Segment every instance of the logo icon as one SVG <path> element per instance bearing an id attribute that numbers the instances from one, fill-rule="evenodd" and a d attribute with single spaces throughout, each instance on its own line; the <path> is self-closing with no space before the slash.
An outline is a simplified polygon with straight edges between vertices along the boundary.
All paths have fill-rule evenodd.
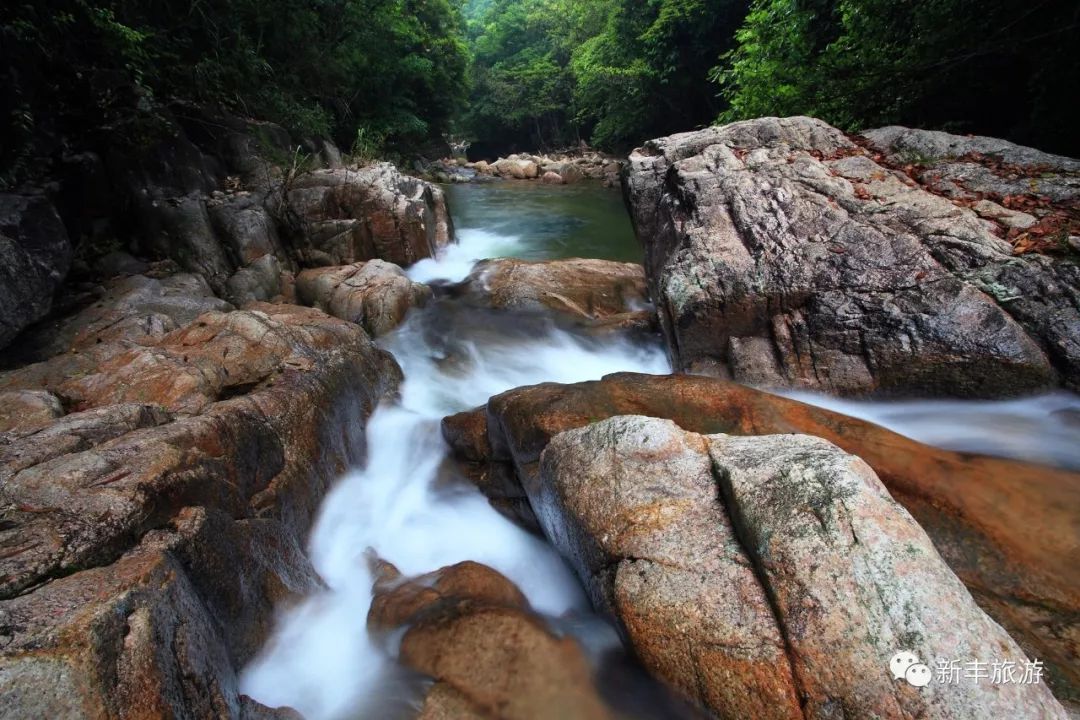
<path id="1" fill-rule="evenodd" d="M 909 651 L 900 651 L 893 655 L 889 663 L 890 670 L 894 679 L 902 679 L 915 687 L 926 687 L 931 681 L 931 672 L 929 667 L 921 662 L 915 654 Z"/>
<path id="2" fill-rule="evenodd" d="M 910 666 L 905 673 L 905 678 L 910 685 L 921 688 L 927 686 L 931 680 L 931 673 L 930 669 L 926 664 L 918 663 Z"/>

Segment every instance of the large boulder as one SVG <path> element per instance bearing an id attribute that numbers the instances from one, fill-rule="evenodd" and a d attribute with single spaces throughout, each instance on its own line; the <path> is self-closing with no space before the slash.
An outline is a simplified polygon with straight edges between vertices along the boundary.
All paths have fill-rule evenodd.
<path id="1" fill-rule="evenodd" d="M 407 666 L 436 679 L 427 696 L 421 717 L 440 717 L 521 720 L 602 719 L 615 717 L 606 707 L 593 682 L 592 670 L 581 647 L 571 638 L 555 636 L 529 608 L 528 602 L 514 584 L 496 571 L 476 563 L 464 562 L 415 579 L 403 579 L 393 566 L 381 563 L 368 622 L 370 629 L 383 633 L 400 633 L 400 660 Z"/>
<path id="2" fill-rule="evenodd" d="M 44 196 L 8 194 L 0 194 L 0 348 L 4 347 L 24 328 L 47 315 L 52 306 L 54 292 L 66 276 L 72 259 L 72 250 L 65 228 L 52 204 Z"/>
<path id="3" fill-rule="evenodd" d="M 298 224 L 297 235 L 293 240 L 300 263 L 307 266 L 342 265 L 372 259 L 382 259 L 404 267 L 424 258 L 432 257 L 453 239 L 453 229 L 442 191 L 435 185 L 401 174 L 391 163 L 378 163 L 359 169 L 322 170 L 300 175 L 285 187 L 289 212 L 294 213 Z"/>
<path id="4" fill-rule="evenodd" d="M 391 357 L 375 347 L 359 327 L 308 308 L 261 305 L 245 311 L 211 312 L 145 346 L 116 341 L 0 376 L 6 390 L 42 390 L 64 399 L 66 414 L 51 423 L 12 429 L 0 443 L 0 549 L 0 617 L 7 632 L 0 657 L 0 717 L 268 717 L 270 712 L 237 694 L 237 674 L 269 634 L 275 605 L 320 585 L 301 548 L 322 495 L 345 469 L 363 460 L 363 424 L 378 402 L 394 390 L 402 375 Z M 73 357 L 88 358 L 81 372 L 71 373 Z M 21 410 L 3 404 L 0 418 Z"/>
<path id="5" fill-rule="evenodd" d="M 345 266 L 312 269 L 301 272 L 296 279 L 296 289 L 300 302 L 320 309 L 336 317 L 360 324 L 375 338 L 399 326 L 410 309 L 424 305 L 433 297 L 429 286 L 411 281 L 398 266 L 380 259 Z"/>
<path id="6" fill-rule="evenodd" d="M 1003 629 L 981 611 L 912 517 L 890 497 L 869 466 L 822 439 L 797 435 L 742 437 L 688 433 L 667 420 L 622 415 L 554 436 L 542 455 L 538 486 L 530 498 L 546 534 L 577 571 L 597 604 L 617 617 L 645 665 L 721 717 L 789 718 L 1020 717 L 1065 719 L 1065 713 L 1044 684 L 933 681 L 931 667 L 938 658 L 984 659 L 1024 666 L 1029 660 Z M 890 657 L 904 650 L 924 662 L 899 680 L 890 668 Z"/>
<path id="7" fill-rule="evenodd" d="M 810 388 L 838 393 L 924 393 L 985 396 L 1028 391 L 1062 381 L 1075 388 L 1080 380 L 1080 275 L 1075 263 L 1034 255 L 1017 256 L 997 225 L 960 203 L 924 187 L 825 123 L 805 117 L 756 119 L 650 141 L 632 154 L 624 184 L 637 234 L 646 247 L 646 273 L 674 361 L 680 369 L 709 373 L 751 384 Z"/>
<path id="8" fill-rule="evenodd" d="M 868 462 L 892 494 L 925 528 L 944 558 L 987 611 L 1019 640 L 1027 651 L 1045 661 L 1062 695 L 1080 699 L 1080 675 L 1077 671 L 1080 600 L 1080 570 L 1074 561 L 1078 548 L 1073 509 L 1080 504 L 1080 477 L 1075 473 L 1015 461 L 957 453 L 926 446 L 872 424 L 726 381 L 694 376 L 655 376 L 621 373 L 599 381 L 567 385 L 548 384 L 516 389 L 492 398 L 485 408 L 445 418 L 442 431 L 459 463 L 497 508 L 530 527 L 538 527 L 530 500 L 539 491 L 539 457 L 554 435 L 616 415 L 632 414 L 671 419 L 686 430 L 703 434 L 723 433 L 741 435 L 804 433 L 822 437 Z"/>

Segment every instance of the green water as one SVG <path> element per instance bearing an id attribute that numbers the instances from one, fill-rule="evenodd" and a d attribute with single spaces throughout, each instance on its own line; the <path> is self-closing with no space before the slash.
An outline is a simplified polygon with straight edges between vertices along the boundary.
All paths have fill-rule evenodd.
<path id="1" fill-rule="evenodd" d="M 527 259 L 550 259 L 580 257 L 642 262 L 643 252 L 634 235 L 620 189 L 604 188 L 598 181 L 559 186 L 544 185 L 538 182 L 502 181 L 489 183 L 443 185 L 457 231 L 478 231 L 516 239 L 516 250 L 509 254 Z"/>

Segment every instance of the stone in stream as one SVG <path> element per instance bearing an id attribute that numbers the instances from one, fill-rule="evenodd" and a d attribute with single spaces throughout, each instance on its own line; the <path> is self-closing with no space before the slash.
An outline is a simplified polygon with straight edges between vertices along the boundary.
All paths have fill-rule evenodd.
<path id="1" fill-rule="evenodd" d="M 410 309 L 424 306 L 432 297 L 432 290 L 426 285 L 411 281 L 398 266 L 378 259 L 346 266 L 310 269 L 302 272 L 296 277 L 296 287 L 299 300 L 304 304 L 316 307 L 336 317 L 362 325 L 373 338 L 383 335 L 401 324 Z"/>
<path id="2" fill-rule="evenodd" d="M 404 579 L 389 563 L 379 563 L 368 626 L 384 633 L 407 627 L 400 641 L 400 662 L 437 680 L 427 695 L 420 718 L 475 718 L 509 720 L 614 719 L 592 682 L 592 670 L 582 650 L 572 638 L 555 636 L 529 608 L 528 602 L 512 582 L 494 570 L 473 562 L 462 562 L 418 578 Z"/>
<path id="3" fill-rule="evenodd" d="M 491 308 L 535 313 L 548 312 L 595 333 L 627 331 L 651 333 L 654 323 L 654 313 L 648 308 L 644 274 L 641 265 L 607 260 L 574 258 L 561 260 L 533 261 L 514 259 L 485 260 L 476 264 L 467 278 L 456 291 L 472 304 Z"/>
<path id="4" fill-rule="evenodd" d="M 947 451 L 924 445 L 872 424 L 809 405 L 717 379 L 692 376 L 655 376 L 621 373 L 597 381 L 568 385 L 546 384 L 516 389 L 492 398 L 487 406 L 443 420 L 443 434 L 461 466 L 500 510 L 529 527 L 537 528 L 533 502 L 540 490 L 539 459 L 553 435 L 613 416 L 632 414 L 671 419 L 688 431 L 705 434 L 764 435 L 796 433 L 820 436 L 868 462 L 894 497 L 923 525 L 944 558 L 986 610 L 1014 636 L 1031 655 L 1045 661 L 1056 690 L 1062 698 L 1080 698 L 1080 674 L 1077 670 L 1077 617 L 1080 612 L 1080 567 L 1076 562 L 1075 508 L 1080 504 L 1080 477 L 1076 473 L 1015 461 Z"/>
<path id="5" fill-rule="evenodd" d="M 688 433 L 669 420 L 621 415 L 554 436 L 541 456 L 538 487 L 529 496 L 545 533 L 574 566 L 598 606 L 616 616 L 646 666 L 721 717 L 790 718 L 966 718 L 979 717 L 1066 718 L 1065 712 L 1044 684 L 929 683 L 921 688 L 893 676 L 888 659 L 906 650 L 930 666 L 939 658 L 1011 662 L 1022 668 L 1029 660 L 1006 632 L 980 610 L 916 522 L 889 495 L 869 466 L 824 440 L 800 435 L 745 437 Z"/>
<path id="6" fill-rule="evenodd" d="M 1080 388 L 1080 266 L 1068 259 L 1015 253 L 1006 230 L 977 214 L 926 175 L 922 184 L 829 125 L 809 117 L 755 119 L 649 141 L 631 155 L 624 187 L 637 234 L 646 249 L 646 274 L 673 360 L 679 369 L 708 373 L 759 386 L 798 387 L 843 394 L 886 393 L 987 396 L 1028 392 L 1060 382 Z M 1016 159 L 1027 180 L 1048 169 L 1058 177 L 1047 190 L 1062 203 L 1074 203 L 1080 194 L 1075 162 L 997 141 L 938 142 L 945 134 L 925 136 L 895 128 L 869 132 L 863 141 L 897 155 L 909 148 L 939 154 L 954 146 Z M 944 171 L 943 179 L 981 178 L 972 191 L 1005 192 L 991 161 L 967 163 L 980 173 Z"/>
<path id="7" fill-rule="evenodd" d="M 243 311 L 205 313 L 185 326 L 142 344 L 113 339 L 0 375 L 2 393 L 46 392 L 61 400 L 62 417 L 0 434 L 0 623 L 7 632 L 0 653 L 0 717 L 286 717 L 238 695 L 237 674 L 267 639 L 277 604 L 321 586 L 301 548 L 318 504 L 334 479 L 364 458 L 364 423 L 378 402 L 396 389 L 402 374 L 390 355 L 376 348 L 361 328 L 312 309 L 278 305 L 256 305 Z M 12 428 L 11 413 L 21 413 L 23 405 L 0 403 L 0 426 Z"/>

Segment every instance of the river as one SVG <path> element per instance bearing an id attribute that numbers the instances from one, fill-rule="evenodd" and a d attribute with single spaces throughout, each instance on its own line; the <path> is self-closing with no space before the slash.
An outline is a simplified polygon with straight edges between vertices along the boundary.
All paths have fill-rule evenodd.
<path id="1" fill-rule="evenodd" d="M 372 584 L 367 555 L 371 551 L 412 576 L 468 559 L 487 564 L 515 581 L 539 613 L 558 619 L 584 642 L 595 658 L 619 645 L 614 630 L 591 612 L 574 575 L 548 545 L 500 516 L 473 486 L 453 473 L 440 432 L 441 417 L 483 404 L 490 396 L 512 388 L 546 381 L 579 382 L 621 370 L 663 374 L 671 370 L 659 341 L 649 346 L 575 336 L 543 320 L 463 308 L 450 298 L 441 298 L 416 313 L 380 343 L 394 354 L 406 374 L 399 401 L 378 408 L 367 425 L 367 465 L 345 476 L 325 498 L 310 539 L 309 556 L 327 588 L 280 612 L 272 639 L 242 675 L 241 690 L 270 707 L 291 706 L 310 720 L 409 717 L 417 697 L 420 680 L 397 668 L 392 651 L 369 637 L 365 629 Z M 447 191 L 460 242 L 437 259 L 422 261 L 408 270 L 414 280 L 445 283 L 464 279 L 475 260 L 503 256 L 543 259 L 578 256 L 640 261 L 641 253 L 618 192 L 591 184 L 551 187 L 532 182 L 450 186 Z M 795 393 L 794 397 L 878 422 L 922 441 L 955 449 L 993 453 L 1080 468 L 1080 397 L 1065 393 L 1003 402 L 855 402 Z"/>

